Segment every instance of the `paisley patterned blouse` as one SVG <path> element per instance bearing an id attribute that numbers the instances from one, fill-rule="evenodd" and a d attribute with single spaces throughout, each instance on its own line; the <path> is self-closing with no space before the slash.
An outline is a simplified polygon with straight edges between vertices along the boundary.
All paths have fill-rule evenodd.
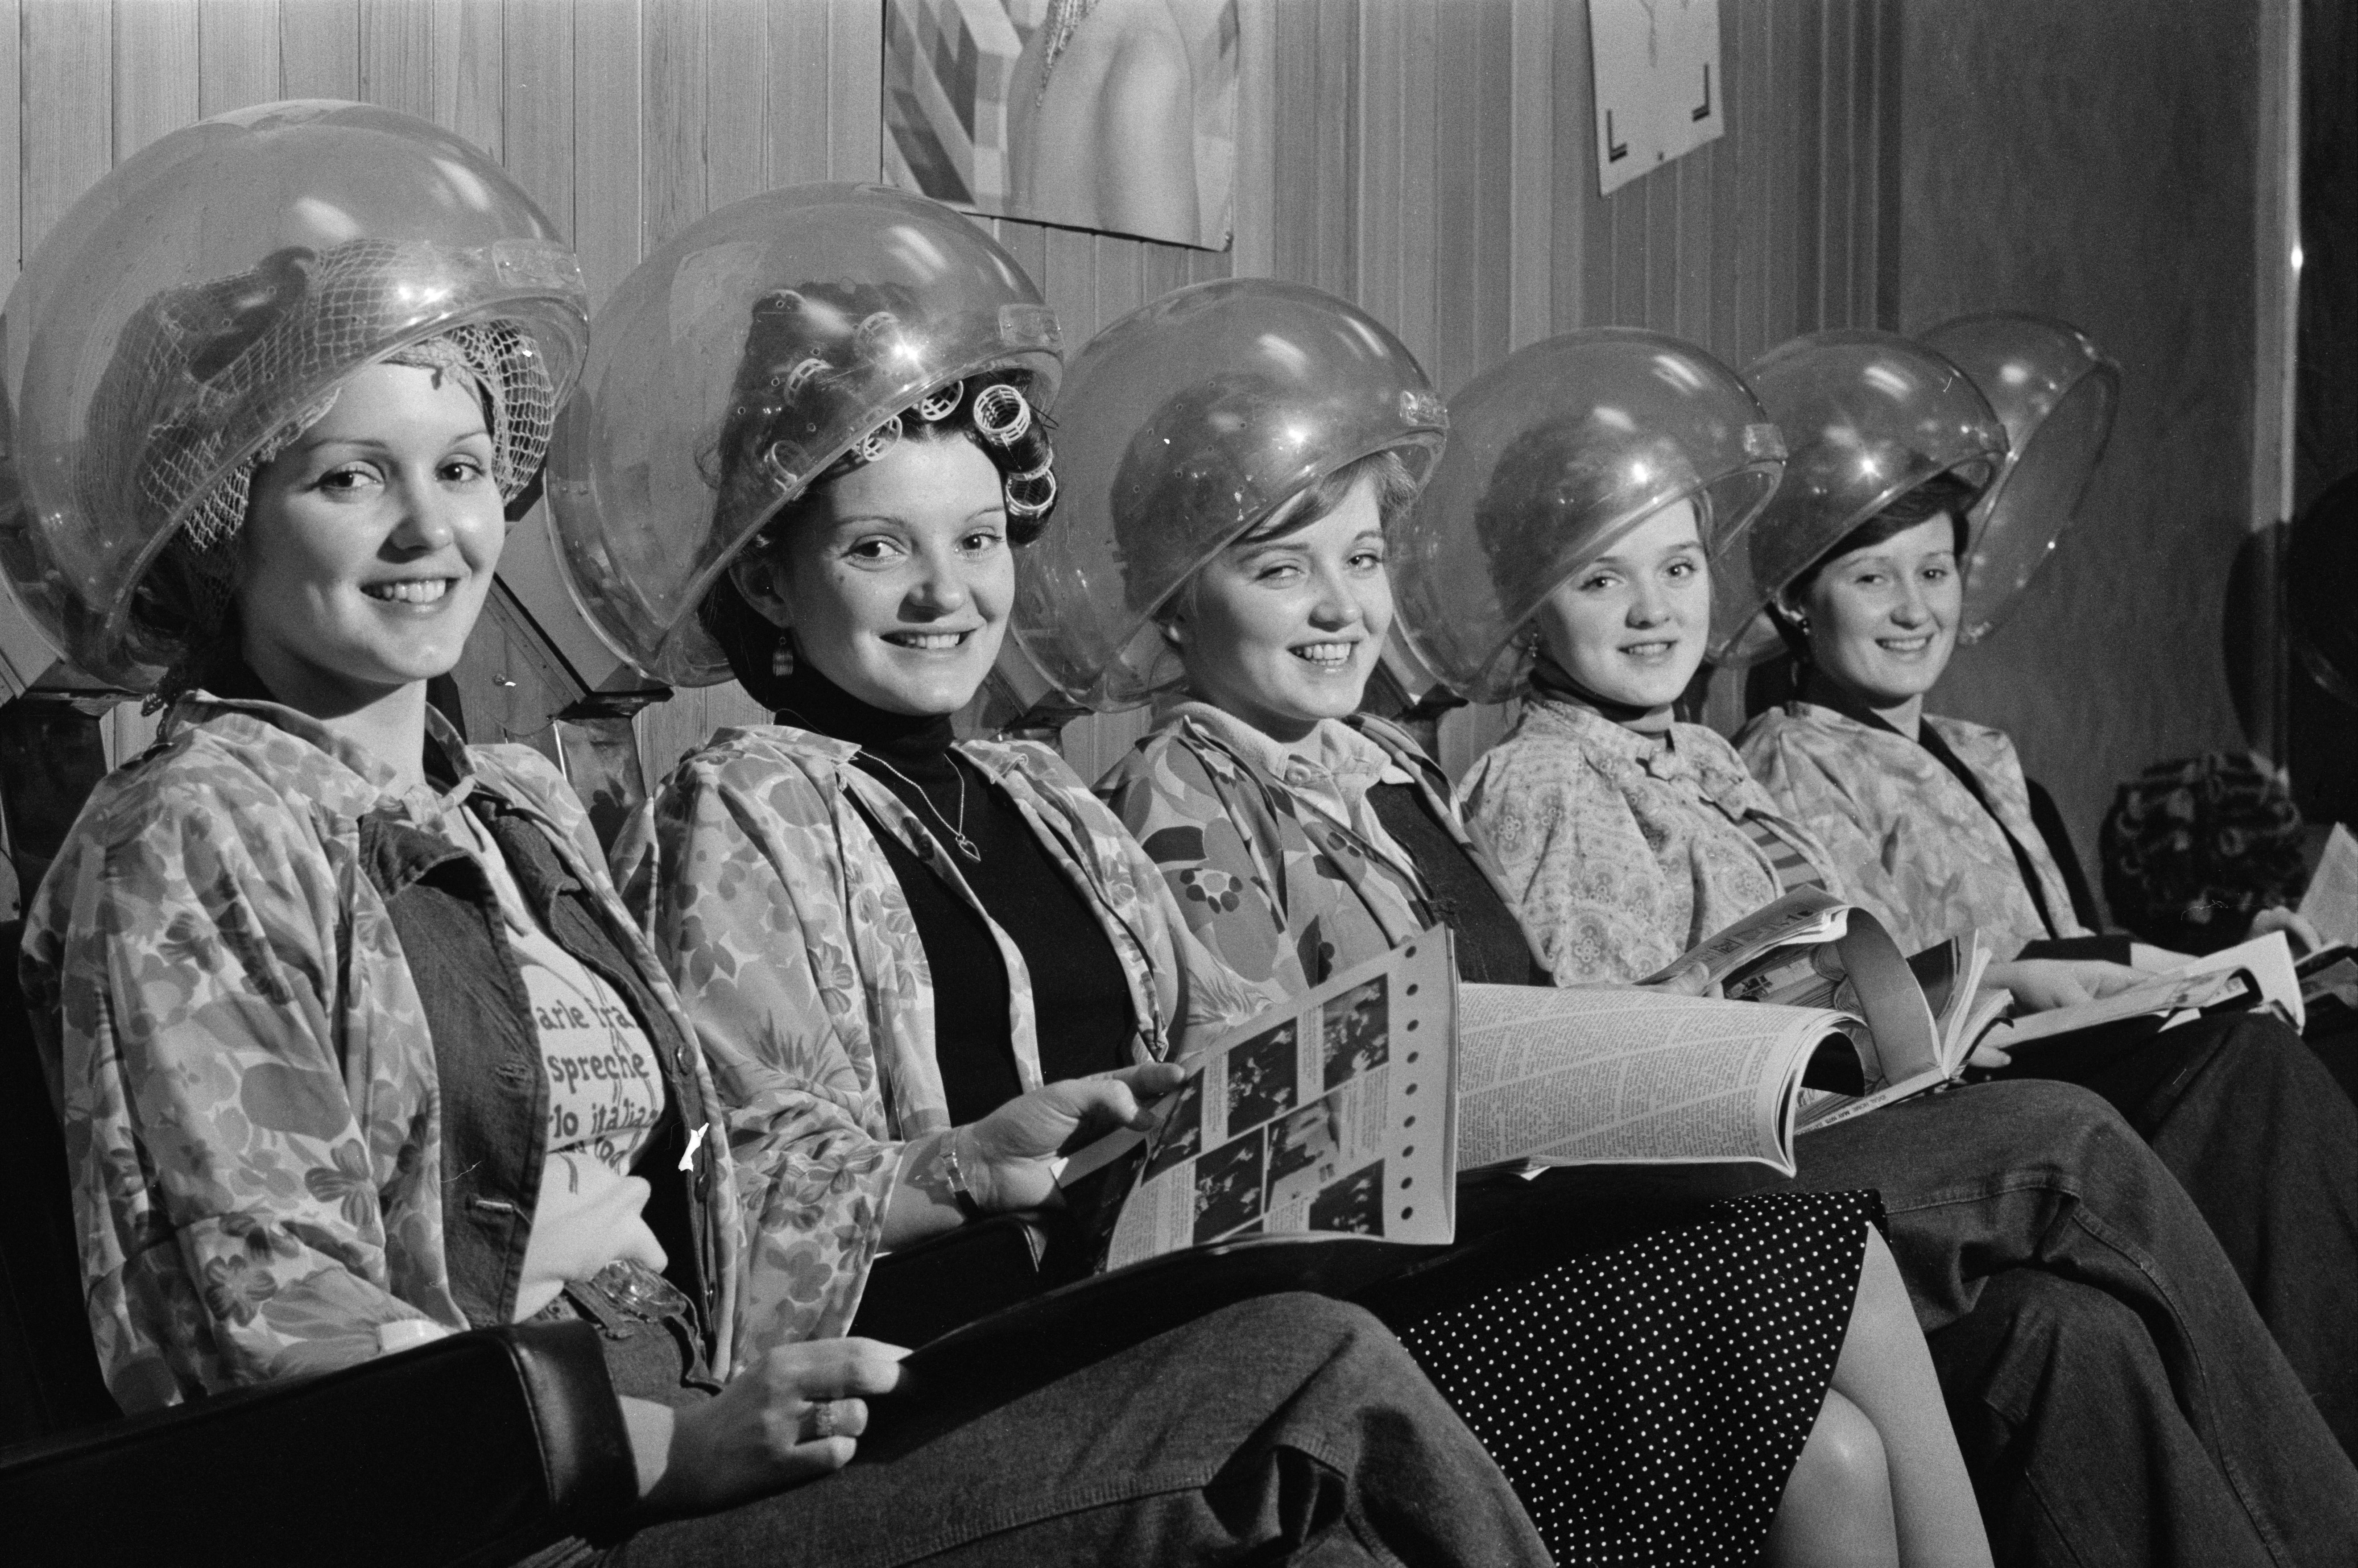
<path id="1" fill-rule="evenodd" d="M 1639 733 L 1574 703 L 1528 697 L 1515 730 L 1471 767 L 1459 792 L 1469 824 L 1485 838 L 1543 962 L 1559 985 L 1629 982 L 1652 973 L 1708 935 L 1779 897 L 1781 886 L 1768 856 L 1745 829 L 1747 820 L 1790 849 L 1838 893 L 1842 891 L 1822 848 L 1754 782 L 1730 743 L 1705 727 L 1677 723 L 1659 738 Z"/>
<path id="2" fill-rule="evenodd" d="M 178 704 L 157 747 L 100 783 L 28 909 L 20 968 L 38 1043 L 64 1123 L 93 1336 L 110 1389 L 133 1411 L 244 1384 L 344 1366 L 378 1355 L 380 1324 L 419 1317 L 463 1330 L 444 1261 L 438 1074 L 421 1002 L 385 907 L 360 862 L 360 818 L 390 810 L 431 831 L 474 790 L 498 793 L 538 825 L 685 1030 L 669 987 L 611 887 L 581 806 L 546 761 L 522 746 L 469 749 L 431 713 L 434 737 L 463 770 L 456 787 L 400 792 L 384 764 L 290 708 L 197 694 Z M 731 1309 L 740 1249 L 732 1233 L 716 1242 L 723 1313 Z M 717 1212 L 732 1213 L 727 1162 L 707 1160 Z M 715 1102 L 710 1076 L 697 1064 L 697 1098 Z"/>
<path id="3" fill-rule="evenodd" d="M 1998 820 L 1922 745 L 1887 729 L 1868 725 L 1826 707 L 1799 701 L 1758 716 L 1737 737 L 1743 756 L 1768 793 L 1824 845 L 1843 874 L 1846 895 L 1877 914 L 1905 950 L 1913 951 L 1978 926 L 2000 959 L 2012 958 L 2024 943 L 2050 935 L 2006 836 L 2011 833 L 2031 861 L 2061 937 L 2090 935 L 2074 918 L 2067 883 L 2031 817 L 2028 788 L 2013 742 L 2001 731 L 1947 718 L 1923 718 L 1980 783 Z"/>
<path id="4" fill-rule="evenodd" d="M 755 1238 L 739 1311 L 740 1343 L 762 1346 L 843 1334 L 857 1312 L 905 1143 L 949 1126 L 933 1039 L 936 994 L 909 906 L 867 820 L 882 823 L 990 922 L 954 860 L 892 791 L 853 765 L 854 745 L 795 727 L 726 728 L 683 761 L 614 852 L 618 880 L 647 926 L 708 1054 L 759 1064 L 760 1073 L 722 1079 L 738 1162 L 737 1192 Z M 1261 1011 L 1276 997 L 1237 978 L 1188 934 L 1147 857 L 1051 748 L 970 740 L 957 749 L 1009 795 L 1089 902 L 1130 979 L 1138 1061 L 1162 1059 Z M 1010 982 L 1011 1043 L 1024 1089 L 1041 1085 L 1031 989 L 1016 943 L 990 924 Z"/>

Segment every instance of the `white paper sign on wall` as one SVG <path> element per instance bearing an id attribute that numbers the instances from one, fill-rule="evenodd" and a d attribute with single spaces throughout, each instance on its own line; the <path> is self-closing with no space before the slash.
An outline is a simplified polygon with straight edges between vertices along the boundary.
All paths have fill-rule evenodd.
<path id="1" fill-rule="evenodd" d="M 1632 179 L 1720 135 L 1724 127 L 1718 0 L 1589 0 L 1600 194 L 1607 194 Z"/>

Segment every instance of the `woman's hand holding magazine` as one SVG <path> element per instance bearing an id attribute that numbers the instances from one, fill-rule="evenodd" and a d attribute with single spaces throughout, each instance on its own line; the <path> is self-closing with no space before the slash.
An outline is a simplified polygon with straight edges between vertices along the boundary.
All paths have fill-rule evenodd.
<path id="1" fill-rule="evenodd" d="M 2009 992 L 2018 1013 L 2028 1014 L 2082 1005 L 2124 992 L 2148 981 L 2152 977 L 2128 966 L 2097 960 L 2033 959 L 1990 964 L 1984 978 L 1988 985 Z"/>

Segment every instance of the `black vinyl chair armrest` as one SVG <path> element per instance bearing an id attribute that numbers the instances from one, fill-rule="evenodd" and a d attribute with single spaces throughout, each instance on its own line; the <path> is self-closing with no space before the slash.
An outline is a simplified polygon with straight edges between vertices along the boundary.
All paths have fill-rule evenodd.
<path id="1" fill-rule="evenodd" d="M 10 1563 L 329 1562 L 406 1568 L 507 1563 L 568 1535 L 611 1535 L 635 1500 L 636 1475 L 621 1411 L 593 1327 L 579 1322 L 512 1326 L 463 1334 L 317 1378 L 263 1386 L 0 1451 L 0 1530 Z"/>

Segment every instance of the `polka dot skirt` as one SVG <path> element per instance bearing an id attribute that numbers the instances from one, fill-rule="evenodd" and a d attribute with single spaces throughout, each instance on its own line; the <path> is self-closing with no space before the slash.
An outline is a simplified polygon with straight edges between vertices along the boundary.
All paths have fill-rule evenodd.
<path id="1" fill-rule="evenodd" d="M 1575 1258 L 1534 1277 L 1439 1311 L 1404 1328 L 1401 1337 L 1512 1482 L 1558 1564 L 1757 1564 L 1782 1489 L 1824 1399 L 1851 1314 L 1868 1226 L 1882 1218 L 1875 1193 L 1758 1194 L 1713 1206 L 1694 1220 L 1607 1251 Z"/>

